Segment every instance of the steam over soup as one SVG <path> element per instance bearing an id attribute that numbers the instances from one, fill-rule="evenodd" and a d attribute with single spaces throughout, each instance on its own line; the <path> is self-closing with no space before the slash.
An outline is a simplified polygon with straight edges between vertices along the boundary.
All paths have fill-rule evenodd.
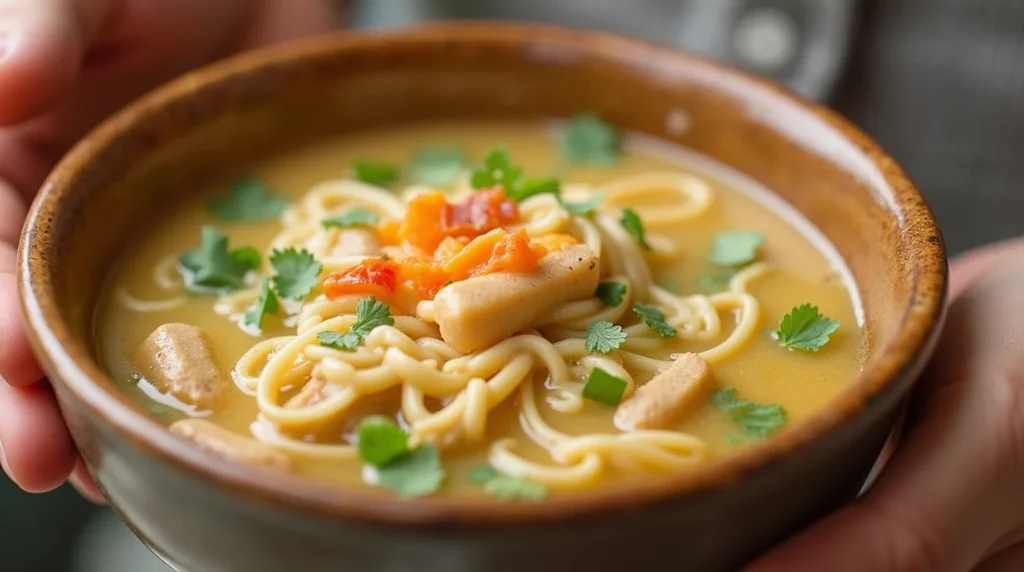
<path id="1" fill-rule="evenodd" d="M 637 136 L 624 137 L 594 116 L 582 115 L 551 132 L 533 124 L 451 123 L 377 131 L 310 146 L 257 166 L 246 177 L 211 187 L 210 194 L 159 220 L 121 260 L 99 313 L 97 344 L 106 366 L 127 392 L 179 436 L 212 453 L 265 470 L 288 471 L 353 487 L 380 487 L 401 496 L 484 495 L 527 501 L 619 480 L 687 470 L 751 444 L 811 415 L 855 378 L 861 366 L 862 331 L 843 268 L 800 231 L 807 224 L 763 203 L 772 199 L 743 178 L 686 152 Z"/>

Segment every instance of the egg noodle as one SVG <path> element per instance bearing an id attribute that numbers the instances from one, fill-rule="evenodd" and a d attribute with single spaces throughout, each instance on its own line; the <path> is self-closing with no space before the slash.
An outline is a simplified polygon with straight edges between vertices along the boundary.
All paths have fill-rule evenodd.
<path id="1" fill-rule="evenodd" d="M 394 324 L 376 327 L 353 352 L 321 346 L 318 332 L 346 332 L 355 321 L 359 296 L 323 297 L 303 303 L 284 302 L 292 335 L 258 341 L 238 362 L 232 374 L 238 387 L 257 399 L 260 413 L 250 428 L 258 440 L 296 455 L 330 459 L 356 459 L 355 445 L 321 442 L 309 437 L 336 423 L 363 396 L 400 391 L 400 420 L 410 434 L 410 444 L 431 443 L 441 448 L 484 442 L 490 411 L 514 398 L 523 432 L 550 456 L 543 464 L 520 455 L 518 441 L 504 438 L 489 445 L 489 462 L 500 472 L 552 486 L 571 487 L 594 481 L 609 467 L 664 471 L 692 465 L 703 459 L 707 449 L 702 439 L 676 430 L 648 430 L 570 435 L 553 428 L 544 415 L 573 416 L 585 407 L 582 389 L 591 371 L 597 367 L 627 382 L 625 397 L 631 396 L 637 381 L 644 382 L 672 363 L 668 353 L 679 341 L 663 338 L 632 315 L 633 302 L 657 306 L 680 339 L 716 344 L 699 354 L 711 365 L 737 354 L 755 333 L 761 307 L 748 290 L 748 284 L 766 269 L 757 263 L 735 274 L 725 291 L 709 295 L 679 296 L 655 284 L 647 258 L 673 258 L 677 246 L 659 231 L 681 226 L 709 211 L 715 197 L 708 183 L 690 174 L 666 172 L 623 178 L 602 186 L 603 200 L 589 217 L 572 214 L 553 194 L 536 195 L 518 204 L 522 222 L 505 230 L 524 229 L 531 238 L 568 233 L 600 257 L 600 278 L 627 286 L 622 304 L 610 308 L 595 296 L 563 304 L 525 330 L 480 351 L 463 356 L 444 341 L 434 320 L 433 301 L 420 301 L 413 315 L 394 315 Z M 351 268 L 368 257 L 332 255 L 343 229 L 323 227 L 321 220 L 360 206 L 387 220 L 402 220 L 409 199 L 431 189 L 413 186 L 399 194 L 350 179 L 320 183 L 282 215 L 283 230 L 272 242 L 271 249 L 304 248 L 323 264 L 323 275 Z M 602 321 L 620 324 L 628 336 L 618 349 L 605 354 L 589 354 L 585 346 L 588 326 Z M 257 299 L 258 289 L 251 288 L 220 297 L 214 310 L 237 321 Z M 644 222 L 651 251 L 645 252 L 619 221 L 622 207 L 632 207 Z M 166 311 L 185 302 L 183 296 L 154 301 L 140 300 L 119 290 L 117 300 L 136 311 Z M 172 258 L 156 266 L 154 280 L 168 292 L 182 287 Z M 585 185 L 566 185 L 561 195 L 566 202 L 595 198 L 597 190 Z M 455 202 L 473 191 L 464 180 L 449 198 Z M 541 414 L 540 399 L 545 401 L 551 413 Z"/>

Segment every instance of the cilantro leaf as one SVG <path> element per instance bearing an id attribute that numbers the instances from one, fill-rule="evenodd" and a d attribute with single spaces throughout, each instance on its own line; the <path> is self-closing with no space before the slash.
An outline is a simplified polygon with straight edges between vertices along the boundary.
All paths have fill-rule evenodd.
<path id="1" fill-rule="evenodd" d="M 506 195 L 511 199 L 517 202 L 521 202 L 533 196 L 541 194 L 549 194 L 560 195 L 561 187 L 559 179 L 555 178 L 547 178 L 545 179 L 527 179 L 520 185 L 515 185 L 511 187 L 506 187 Z"/>
<path id="2" fill-rule="evenodd" d="M 270 262 L 276 273 L 273 279 L 274 288 L 282 298 L 300 300 L 312 292 L 319 282 L 319 275 L 322 269 L 322 264 L 315 259 L 312 254 L 304 249 L 300 250 L 289 248 L 283 251 L 276 250 L 271 253 Z"/>
<path id="3" fill-rule="evenodd" d="M 628 233 L 634 236 L 643 249 L 650 251 L 652 248 L 646 240 L 646 234 L 641 220 L 634 210 L 627 208 L 623 210 L 620 220 L 621 225 L 626 229 Z"/>
<path id="4" fill-rule="evenodd" d="M 548 491 L 545 485 L 517 477 L 499 475 L 484 484 L 484 492 L 504 501 L 520 500 L 537 502 L 547 498 Z"/>
<path id="5" fill-rule="evenodd" d="M 393 182 L 397 179 L 399 172 L 398 167 L 386 163 L 382 163 L 369 160 L 357 160 L 352 165 L 353 173 L 358 180 L 368 184 L 380 186 L 385 186 Z"/>
<path id="6" fill-rule="evenodd" d="M 470 183 L 475 190 L 502 185 L 507 192 L 514 187 L 522 173 L 522 167 L 511 165 L 511 160 L 507 150 L 503 145 L 498 145 L 490 150 L 485 156 L 482 166 L 477 168 L 472 171 Z"/>
<path id="7" fill-rule="evenodd" d="M 425 444 L 410 452 L 398 457 L 386 464 L 376 468 L 379 483 L 382 487 L 392 491 L 403 497 L 411 498 L 433 494 L 439 490 L 446 476 L 445 470 L 441 464 L 438 450 L 433 445 Z"/>
<path id="8" fill-rule="evenodd" d="M 338 332 L 330 331 L 324 331 L 317 334 L 318 340 L 321 346 L 328 347 L 333 349 L 353 351 L 357 348 L 361 340 L 360 336 L 350 333 L 343 334 Z"/>
<path id="9" fill-rule="evenodd" d="M 627 290 L 626 285 L 618 282 L 603 282 L 598 285 L 594 295 L 599 298 L 604 305 L 612 307 L 616 307 L 622 303 Z"/>
<path id="10" fill-rule="evenodd" d="M 571 118 L 560 135 L 560 151 L 564 159 L 571 163 L 590 163 L 606 165 L 614 163 L 618 159 L 620 138 L 618 131 L 615 127 L 603 121 L 593 113 L 582 113 Z"/>
<path id="11" fill-rule="evenodd" d="M 395 422 L 385 416 L 375 415 L 364 418 L 359 424 L 356 431 L 357 437 L 357 447 L 361 458 L 368 463 L 380 467 L 408 453 L 408 435 Z"/>
<path id="12" fill-rule="evenodd" d="M 594 368 L 590 373 L 582 391 L 582 396 L 587 399 L 600 402 L 612 406 L 617 406 L 621 401 L 627 387 L 626 381 L 599 368 Z"/>
<path id="13" fill-rule="evenodd" d="M 464 153 L 461 148 L 452 146 L 425 147 L 417 152 L 412 163 L 412 170 L 414 178 L 421 183 L 437 187 L 447 186 L 455 181 L 463 170 L 464 162 Z"/>
<path id="14" fill-rule="evenodd" d="M 473 484 L 484 484 L 494 478 L 498 477 L 499 475 L 495 469 L 489 465 L 484 465 L 473 469 L 469 474 L 468 477 L 469 482 Z"/>
<path id="15" fill-rule="evenodd" d="M 756 259 L 758 249 L 764 242 L 764 237 L 761 233 L 753 231 L 728 231 L 717 234 L 714 238 L 711 251 L 708 256 L 708 262 L 717 266 L 733 267 L 746 265 Z"/>
<path id="16" fill-rule="evenodd" d="M 319 332 L 317 336 L 321 345 L 335 349 L 354 351 L 366 336 L 379 326 L 395 324 L 390 312 L 390 307 L 385 303 L 376 300 L 374 296 L 359 300 L 356 310 L 356 320 L 346 334 L 330 331 Z"/>
<path id="17" fill-rule="evenodd" d="M 676 330 L 668 324 L 663 313 L 656 307 L 639 303 L 635 303 L 633 307 L 634 311 L 648 327 L 654 331 L 663 338 L 670 338 L 676 336 Z"/>
<path id="18" fill-rule="evenodd" d="M 366 226 L 375 225 L 380 222 L 380 218 L 376 213 L 360 207 L 356 207 L 343 214 L 321 220 L 321 225 L 325 228 L 337 227 L 342 228 L 349 228 L 359 226 Z"/>
<path id="19" fill-rule="evenodd" d="M 571 203 L 564 200 L 559 195 L 559 201 L 563 208 L 575 215 L 580 216 L 587 216 L 595 212 L 597 208 L 603 201 L 605 197 L 603 192 L 598 192 L 588 200 L 580 203 Z"/>
<path id="20" fill-rule="evenodd" d="M 733 421 L 739 425 L 743 434 L 748 437 L 758 439 L 767 437 L 785 425 L 787 421 L 787 414 L 782 406 L 775 404 L 762 404 L 739 398 L 735 388 L 726 388 L 714 392 L 711 397 L 712 402 L 715 406 L 729 414 Z"/>
<path id="21" fill-rule="evenodd" d="M 695 286 L 701 293 L 709 294 L 722 291 L 728 288 L 730 281 L 737 274 L 738 269 L 733 268 L 698 276 L 695 280 Z"/>
<path id="22" fill-rule="evenodd" d="M 258 329 L 262 329 L 263 320 L 266 315 L 278 313 L 279 307 L 279 302 L 275 293 L 270 287 L 270 282 L 269 277 L 263 277 L 260 287 L 259 297 L 255 305 L 244 314 L 243 322 L 246 326 Z"/>
<path id="23" fill-rule="evenodd" d="M 226 192 L 211 199 L 207 205 L 210 212 L 217 218 L 223 221 L 262 221 L 274 219 L 282 214 L 287 207 L 289 202 L 285 197 L 270 194 L 266 186 L 261 180 L 251 177 L 238 180 L 230 184 Z"/>
<path id="24" fill-rule="evenodd" d="M 200 247 L 185 253 L 179 259 L 180 266 L 186 271 L 185 275 L 186 285 L 190 290 L 201 292 L 238 289 L 242 285 L 248 272 L 258 269 L 260 265 L 260 253 L 249 246 L 229 252 L 228 238 L 215 227 L 207 226 L 202 229 Z"/>
<path id="25" fill-rule="evenodd" d="M 488 465 L 473 470 L 469 476 L 470 483 L 482 485 L 486 493 L 504 501 L 524 500 L 531 501 L 541 501 L 547 497 L 547 487 L 542 484 L 529 481 L 520 477 L 502 475 Z"/>
<path id="26" fill-rule="evenodd" d="M 601 321 L 590 325 L 587 329 L 587 335 L 585 341 L 585 345 L 587 352 L 591 354 L 596 353 L 606 354 L 613 350 L 617 350 L 622 343 L 626 341 L 627 335 L 620 326 L 611 323 L 606 321 Z"/>
<path id="27" fill-rule="evenodd" d="M 804 304 L 794 308 L 782 318 L 778 328 L 772 335 L 783 347 L 817 352 L 830 341 L 830 336 L 837 331 L 840 325 L 839 321 L 827 318 L 820 313 L 817 307 L 809 304 Z"/>

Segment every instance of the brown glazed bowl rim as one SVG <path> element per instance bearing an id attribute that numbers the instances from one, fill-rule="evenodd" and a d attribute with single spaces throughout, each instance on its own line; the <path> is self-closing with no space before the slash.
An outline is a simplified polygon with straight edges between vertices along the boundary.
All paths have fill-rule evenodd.
<path id="1" fill-rule="evenodd" d="M 342 518 L 397 525 L 496 524 L 562 521 L 578 517 L 633 509 L 727 487 L 817 439 L 871 405 L 872 399 L 892 384 L 919 371 L 943 319 L 947 281 L 945 249 L 930 211 L 901 168 L 866 135 L 837 114 L 760 78 L 673 49 L 606 33 L 537 25 L 479 22 L 434 24 L 393 32 L 345 32 L 247 53 L 191 73 L 147 95 L 103 123 L 75 147 L 50 174 L 30 212 L 19 253 L 20 297 L 28 334 L 47 371 L 96 418 L 128 442 L 181 471 L 251 501 L 333 518 Z M 110 387 L 111 382 L 95 363 L 88 348 L 75 339 L 61 315 L 54 286 L 49 281 L 57 249 L 51 215 L 77 190 L 72 183 L 98 152 L 133 130 L 133 124 L 153 119 L 167 103 L 201 95 L 205 86 L 259 72 L 264 69 L 364 49 L 382 49 L 395 45 L 420 45 L 424 42 L 511 43 L 527 47 L 560 46 L 585 55 L 649 69 L 652 61 L 661 62 L 656 73 L 670 78 L 680 67 L 715 77 L 733 89 L 761 90 L 806 110 L 847 139 L 869 158 L 891 187 L 898 216 L 917 222 L 900 230 L 903 254 L 914 262 L 913 298 L 905 308 L 901 328 L 859 380 L 815 415 L 740 453 L 714 461 L 695 471 L 611 485 L 554 497 L 542 503 L 503 503 L 488 499 L 436 498 L 405 500 L 378 491 L 352 490 L 297 476 L 252 470 L 208 455 L 177 437 Z"/>

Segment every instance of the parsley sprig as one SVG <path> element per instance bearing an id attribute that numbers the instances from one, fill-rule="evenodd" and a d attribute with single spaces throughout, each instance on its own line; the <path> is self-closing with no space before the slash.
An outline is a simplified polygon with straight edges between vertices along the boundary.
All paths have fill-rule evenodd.
<path id="1" fill-rule="evenodd" d="M 390 164 L 365 159 L 355 160 L 352 166 L 353 173 L 357 180 L 373 185 L 382 186 L 388 185 L 396 180 L 399 174 L 399 168 Z"/>
<path id="2" fill-rule="evenodd" d="M 754 231 L 727 231 L 719 233 L 713 238 L 711 251 L 708 256 L 708 262 L 716 266 L 729 267 L 739 267 L 749 264 L 756 259 L 758 250 L 763 244 L 765 239 L 761 233 Z"/>
<path id="3" fill-rule="evenodd" d="M 587 352 L 591 354 L 598 353 L 606 354 L 619 348 L 621 344 L 625 342 L 627 338 L 626 332 L 618 325 L 605 321 L 601 321 L 590 325 L 587 329 L 587 334 L 585 340 L 585 345 Z"/>
<path id="4" fill-rule="evenodd" d="M 356 309 L 356 320 L 352 325 L 347 333 L 343 334 L 338 332 L 328 331 L 319 332 L 317 336 L 319 342 L 323 346 L 341 350 L 354 351 L 367 335 L 380 326 L 394 324 L 394 319 L 391 315 L 390 308 L 387 304 L 379 301 L 374 296 L 359 300 Z"/>
<path id="5" fill-rule="evenodd" d="M 596 297 L 604 304 L 611 307 L 617 307 L 622 303 L 627 290 L 626 285 L 618 282 L 603 282 L 598 285 L 595 293 Z"/>
<path id="6" fill-rule="evenodd" d="M 234 290 L 242 286 L 246 275 L 251 271 L 257 270 L 261 264 L 259 252 L 251 247 L 244 247 L 234 250 L 229 250 L 229 239 L 215 227 L 207 226 L 202 229 L 200 247 L 186 253 L 179 258 L 179 263 L 184 272 L 186 285 L 189 290 L 200 292 Z"/>
<path id="7" fill-rule="evenodd" d="M 261 282 L 258 299 L 255 305 L 244 314 L 243 321 L 244 325 L 257 329 L 262 329 L 265 316 L 276 314 L 279 310 L 279 301 L 277 296 L 274 291 L 270 287 L 270 278 L 265 276 Z"/>
<path id="8" fill-rule="evenodd" d="M 840 326 L 839 321 L 828 318 L 821 314 L 816 306 L 809 304 L 803 304 L 795 307 L 782 318 L 778 327 L 773 336 L 783 347 L 816 352 L 829 343 L 831 335 L 835 333 Z"/>
<path id="9" fill-rule="evenodd" d="M 433 445 L 425 444 L 412 450 L 408 449 L 408 436 L 394 421 L 382 416 L 371 416 L 362 420 L 356 430 L 357 440 L 357 448 L 362 459 L 374 468 L 379 485 L 404 497 L 417 497 L 432 494 L 439 490 L 446 476 L 438 451 Z"/>
<path id="10" fill-rule="evenodd" d="M 412 170 L 413 176 L 418 182 L 435 187 L 444 187 L 456 181 L 464 167 L 464 153 L 461 148 L 454 146 L 436 146 L 420 149 L 412 160 Z"/>
<path id="11" fill-rule="evenodd" d="M 342 214 L 321 220 L 321 225 L 325 228 L 330 228 L 334 227 L 343 228 L 348 228 L 360 226 L 371 226 L 380 223 L 380 216 L 366 208 L 356 207 Z"/>
<path id="12" fill-rule="evenodd" d="M 309 295 L 319 282 L 319 276 L 322 270 L 322 264 L 315 259 L 311 253 L 304 249 L 289 248 L 282 251 L 275 250 L 271 253 L 270 262 L 276 273 L 272 280 L 275 289 L 282 298 L 296 300 L 300 300 Z"/>
<path id="13" fill-rule="evenodd" d="M 633 307 L 634 311 L 647 326 L 658 334 L 661 338 L 671 338 L 677 335 L 676 329 L 668 324 L 662 311 L 655 307 L 637 302 Z"/>
<path id="14" fill-rule="evenodd" d="M 604 165 L 612 164 L 617 160 L 619 153 L 620 136 L 618 130 L 613 126 L 601 120 L 597 115 L 590 113 L 583 113 L 575 116 L 570 119 L 560 134 L 559 140 L 561 156 L 569 163 L 588 163 Z"/>
<path id="15" fill-rule="evenodd" d="M 637 213 L 631 209 L 627 208 L 623 210 L 620 220 L 621 225 L 625 228 L 627 232 L 633 236 L 644 250 L 651 251 L 653 247 L 646 241 L 646 233 L 642 221 Z"/>
<path id="16" fill-rule="evenodd" d="M 739 425 L 742 435 L 748 438 L 759 439 L 765 438 L 784 426 L 787 421 L 787 415 L 783 407 L 777 404 L 761 404 L 740 398 L 735 388 L 725 388 L 712 393 L 711 400 L 715 406 L 729 414 L 733 421 Z"/>
<path id="17" fill-rule="evenodd" d="M 555 178 L 529 179 L 521 180 L 524 171 L 521 166 L 512 164 L 510 156 L 506 148 L 502 145 L 498 145 L 490 150 L 485 156 L 482 166 L 476 168 L 472 171 L 470 182 L 474 189 L 481 189 L 502 186 L 507 197 L 520 203 L 530 197 L 541 194 L 553 194 L 560 197 L 561 187 L 559 179 Z"/>
<path id="18" fill-rule="evenodd" d="M 289 201 L 284 197 L 277 195 L 270 194 L 265 184 L 257 178 L 250 177 L 238 180 L 230 184 L 226 192 L 211 199 L 207 205 L 210 212 L 219 220 L 231 222 L 242 221 L 248 221 L 253 222 L 271 220 L 281 215 L 288 206 Z"/>
<path id="19" fill-rule="evenodd" d="M 502 475 L 489 465 L 476 468 L 470 472 L 469 479 L 471 483 L 483 486 L 486 493 L 504 501 L 522 500 L 527 501 L 543 501 L 547 496 L 548 492 L 547 487 L 542 484 L 529 481 L 520 477 Z"/>

